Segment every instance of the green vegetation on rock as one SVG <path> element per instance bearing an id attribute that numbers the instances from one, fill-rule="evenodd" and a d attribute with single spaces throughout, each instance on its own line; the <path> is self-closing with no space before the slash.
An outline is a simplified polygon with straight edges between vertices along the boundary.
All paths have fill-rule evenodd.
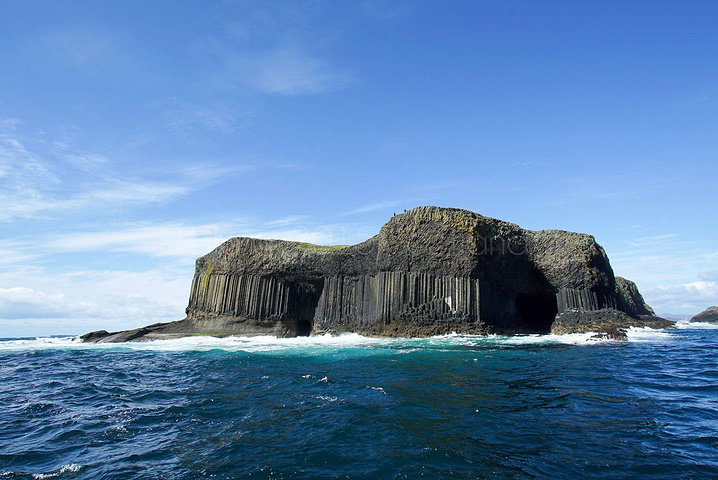
<path id="1" fill-rule="evenodd" d="M 306 242 L 297 242 L 297 244 L 300 248 L 313 251 L 326 252 L 332 252 L 340 250 L 349 246 L 347 245 L 327 245 L 329 246 L 322 245 L 318 245 Z"/>

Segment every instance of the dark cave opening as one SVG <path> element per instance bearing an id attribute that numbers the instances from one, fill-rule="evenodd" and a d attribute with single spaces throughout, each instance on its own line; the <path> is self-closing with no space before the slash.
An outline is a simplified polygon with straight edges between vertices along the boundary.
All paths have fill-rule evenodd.
<path id="1" fill-rule="evenodd" d="M 529 328 L 537 333 L 545 333 L 549 332 L 558 310 L 556 297 L 553 293 L 548 292 L 544 293 L 521 294 L 516 297 L 516 306 L 522 320 Z"/>
<path id="2" fill-rule="evenodd" d="M 296 325 L 296 336 L 310 336 L 312 329 L 312 324 L 309 320 L 301 319 L 302 320 L 297 320 Z"/>

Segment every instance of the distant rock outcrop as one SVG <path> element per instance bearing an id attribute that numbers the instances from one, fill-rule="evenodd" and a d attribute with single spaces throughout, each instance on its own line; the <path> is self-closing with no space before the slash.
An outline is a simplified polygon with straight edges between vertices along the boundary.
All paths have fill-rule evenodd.
<path id="1" fill-rule="evenodd" d="M 711 323 L 718 324 L 718 306 L 712 306 L 707 308 L 707 309 L 691 318 L 690 322 L 694 322 Z"/>
<path id="2" fill-rule="evenodd" d="M 636 325 L 664 326 L 671 323 L 654 316 L 633 283 L 614 275 L 606 254 L 592 236 L 558 230 L 526 231 L 513 224 L 455 208 L 419 207 L 390 219 L 375 237 L 354 246 L 320 246 L 289 241 L 232 238 L 198 260 L 185 320 L 117 333 L 95 332 L 81 337 L 88 342 L 141 340 L 191 335 L 255 335 L 298 336 L 310 334 L 352 332 L 378 336 L 427 336 L 453 332 L 470 334 L 561 333 L 580 331 L 604 331 Z"/>

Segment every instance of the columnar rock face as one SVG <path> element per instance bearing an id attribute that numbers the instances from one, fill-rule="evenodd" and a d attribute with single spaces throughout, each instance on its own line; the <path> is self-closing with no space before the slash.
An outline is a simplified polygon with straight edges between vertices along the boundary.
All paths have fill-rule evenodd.
<path id="1" fill-rule="evenodd" d="M 419 207 L 391 219 L 376 236 L 355 246 L 325 247 L 288 241 L 232 238 L 198 260 L 185 320 L 112 334 L 97 331 L 85 337 L 89 341 L 121 341 L 196 334 L 223 335 L 246 335 L 265 334 L 285 336 L 348 332 L 392 336 L 423 336 L 446 333 L 541 333 L 550 332 L 565 311 L 580 317 L 564 330 L 576 331 L 605 317 L 606 312 L 621 312 L 619 325 L 650 322 L 653 314 L 632 282 L 614 276 L 606 254 L 592 236 L 556 230 L 530 232 L 515 225 L 464 210 L 432 207 Z"/>

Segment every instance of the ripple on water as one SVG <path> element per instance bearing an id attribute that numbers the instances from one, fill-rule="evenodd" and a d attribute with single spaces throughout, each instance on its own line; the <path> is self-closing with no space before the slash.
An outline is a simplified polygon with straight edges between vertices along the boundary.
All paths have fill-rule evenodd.
<path id="1" fill-rule="evenodd" d="M 84 345 L 67 338 L 0 341 L 0 478 L 374 478 L 602 478 L 606 477 L 705 478 L 718 475 L 715 453 L 718 440 L 718 383 L 717 330 L 705 328 L 685 328 L 671 331 L 631 329 L 628 342 L 590 341 L 590 335 L 491 337 L 452 335 L 422 339 L 374 339 L 354 335 L 298 339 L 252 338 L 198 338 L 124 345 Z"/>

